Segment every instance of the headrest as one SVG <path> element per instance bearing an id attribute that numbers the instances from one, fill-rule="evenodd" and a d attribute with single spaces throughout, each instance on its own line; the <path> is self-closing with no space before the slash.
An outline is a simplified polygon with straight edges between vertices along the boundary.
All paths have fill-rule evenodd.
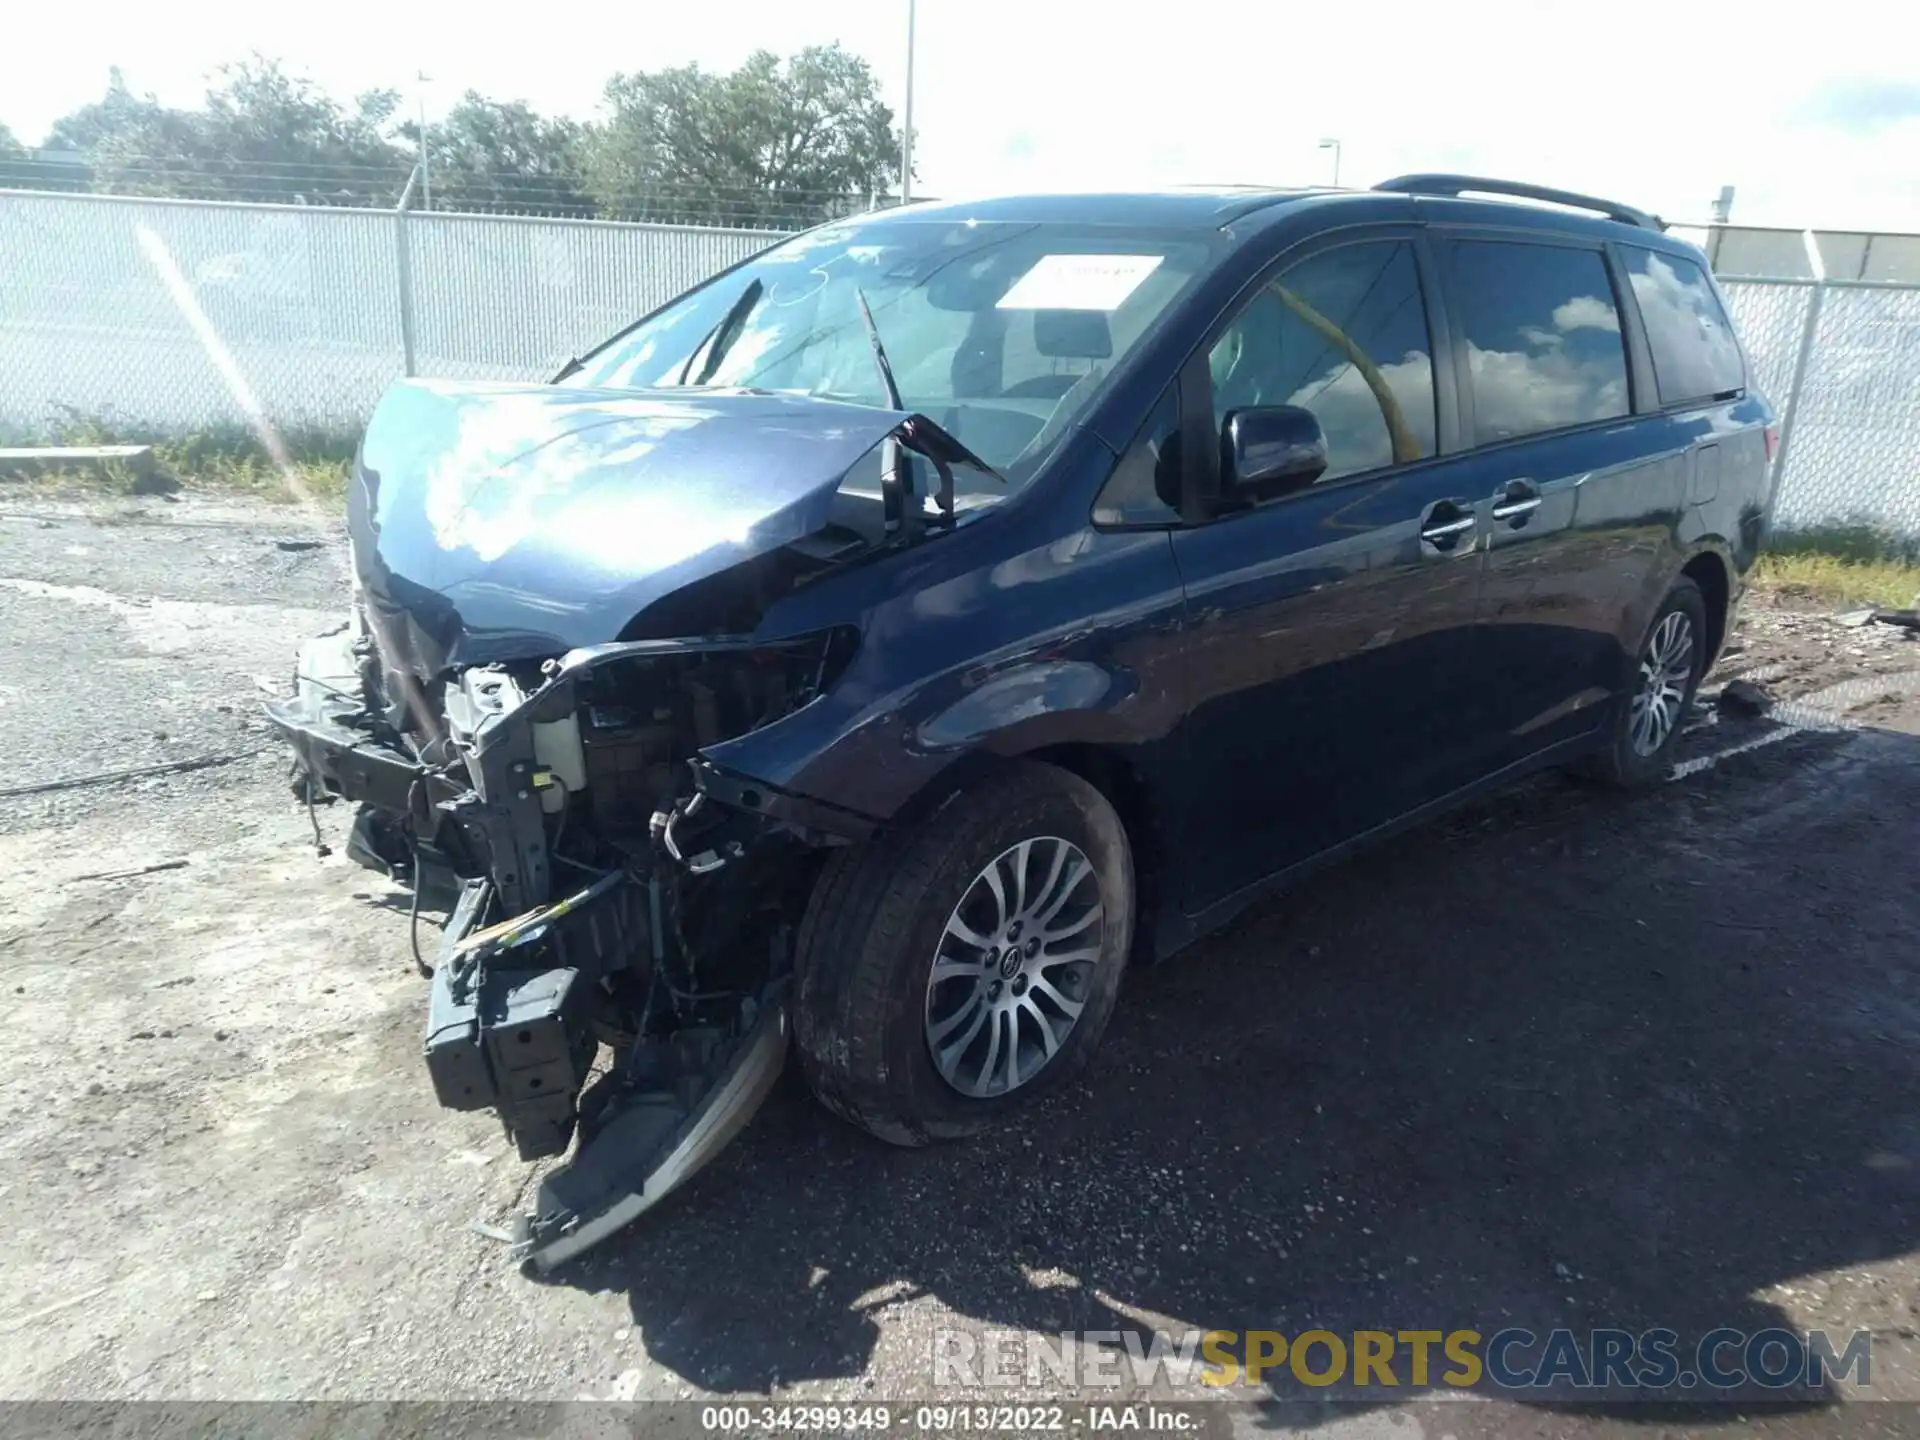
<path id="1" fill-rule="evenodd" d="M 1052 358 L 1105 359 L 1113 354 L 1111 333 L 1106 312 L 1090 310 L 1042 309 L 1034 311 L 1034 342 L 1039 353 Z"/>

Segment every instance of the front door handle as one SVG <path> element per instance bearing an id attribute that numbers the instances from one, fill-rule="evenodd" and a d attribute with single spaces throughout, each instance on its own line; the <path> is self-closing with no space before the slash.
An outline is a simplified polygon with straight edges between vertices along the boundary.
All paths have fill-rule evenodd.
<path id="1" fill-rule="evenodd" d="M 1463 501 L 1443 500 L 1434 504 L 1424 517 L 1420 531 L 1421 540 L 1442 551 L 1452 551 L 1462 536 L 1472 531 L 1477 523 L 1476 517 Z"/>
<path id="2" fill-rule="evenodd" d="M 1542 497 L 1537 487 L 1529 480 L 1516 480 L 1510 482 L 1495 494 L 1491 515 L 1494 520 L 1507 522 L 1516 529 L 1525 525 L 1530 514 L 1542 505 Z"/>

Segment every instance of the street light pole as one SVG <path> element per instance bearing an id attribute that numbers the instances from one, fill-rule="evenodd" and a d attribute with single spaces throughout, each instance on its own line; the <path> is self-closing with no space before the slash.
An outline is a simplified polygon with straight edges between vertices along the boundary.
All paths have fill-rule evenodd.
<path id="1" fill-rule="evenodd" d="M 901 158 L 901 204 L 907 204 L 911 198 L 912 174 L 914 61 L 915 37 L 916 0 L 907 0 L 907 46 Z"/>
<path id="2" fill-rule="evenodd" d="M 429 151 L 426 121 L 424 87 L 430 78 L 422 71 L 417 71 L 416 77 L 419 87 L 417 91 L 417 113 L 418 119 L 417 140 L 422 186 L 422 209 L 431 211 L 431 186 L 429 168 Z"/>
<path id="3" fill-rule="evenodd" d="M 1332 183 L 1335 188 L 1339 188 L 1339 179 L 1341 152 L 1341 141 L 1337 138 L 1324 138 L 1318 143 L 1321 150 L 1331 149 L 1333 153 L 1333 178 Z"/>

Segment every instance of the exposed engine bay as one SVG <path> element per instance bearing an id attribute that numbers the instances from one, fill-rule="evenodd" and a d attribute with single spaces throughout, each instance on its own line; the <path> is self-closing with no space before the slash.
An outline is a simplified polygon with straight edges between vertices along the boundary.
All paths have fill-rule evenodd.
<path id="1" fill-rule="evenodd" d="M 299 783 L 313 795 L 362 793 L 351 851 L 410 880 L 429 867 L 460 887 L 433 966 L 424 1058 L 438 1101 L 454 1110 L 494 1109 L 523 1160 L 560 1156 L 579 1137 L 576 1161 L 547 1175 L 516 1239 L 542 1268 L 577 1253 L 663 1196 L 743 1125 L 778 1073 L 787 1048 L 781 999 L 794 936 L 823 847 L 843 838 L 813 828 L 750 785 L 734 785 L 695 757 L 702 748 L 770 723 L 812 700 L 852 649 L 853 635 L 840 631 L 790 644 L 634 642 L 533 665 L 470 667 L 445 684 L 437 733 L 392 732 L 343 680 L 376 677 L 378 648 L 358 625 L 311 644 L 302 656 L 301 693 L 276 712 L 285 722 L 301 699 L 324 704 L 330 724 L 360 732 L 349 757 L 303 753 Z"/>
<path id="2" fill-rule="evenodd" d="M 422 472 L 405 450 L 422 431 L 499 415 L 484 393 L 399 386 L 370 426 L 350 504 L 357 582 L 349 626 L 302 649 L 294 695 L 267 710 L 296 753 L 296 793 L 359 803 L 349 854 L 416 886 L 444 881 L 453 900 L 432 973 L 424 1058 L 438 1100 L 452 1110 L 494 1110 L 524 1160 L 572 1157 L 546 1174 L 513 1239 L 532 1264 L 549 1269 L 624 1225 L 683 1181 L 744 1125 L 781 1071 L 787 1048 L 786 986 L 798 926 L 826 851 L 871 829 L 863 818 L 724 770 L 702 752 L 792 716 L 831 687 L 860 644 L 850 625 L 770 641 L 751 636 L 767 603 L 820 575 L 955 524 L 951 464 L 985 468 L 925 419 L 769 397 L 701 400 L 718 447 L 735 444 L 740 416 L 771 415 L 792 439 L 812 425 L 823 445 L 813 477 L 777 479 L 803 505 L 743 547 L 730 539 L 680 565 L 676 585 L 660 585 L 638 564 L 619 583 L 647 602 L 612 634 L 589 632 L 570 590 L 592 571 L 571 553 L 556 555 L 544 593 L 523 588 L 515 556 L 548 542 L 537 511 L 525 520 L 521 544 L 462 571 L 456 557 L 491 545 L 464 511 L 435 511 L 433 461 Z M 583 398 L 541 394 L 530 418 L 569 438 L 580 424 L 661 425 L 681 412 L 654 400 Z M 528 599 L 506 625 L 477 623 L 454 604 L 479 573 L 489 605 L 510 579 Z M 840 487 L 880 434 L 892 455 L 871 498 Z M 909 452 L 932 463 L 942 480 L 928 519 Z M 621 478 L 622 503 L 647 501 L 630 468 Z M 662 539 L 623 525 L 637 551 Z"/>

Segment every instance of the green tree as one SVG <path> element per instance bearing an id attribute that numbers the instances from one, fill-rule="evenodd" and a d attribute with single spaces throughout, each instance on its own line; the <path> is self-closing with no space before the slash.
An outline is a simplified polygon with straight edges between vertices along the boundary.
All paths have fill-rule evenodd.
<path id="1" fill-rule="evenodd" d="M 429 164 L 434 208 L 458 210 L 516 210 L 584 215 L 594 210 L 583 172 L 585 127 L 568 119 L 543 117 L 522 102 L 492 101 L 469 89 L 443 119 L 428 128 Z M 402 131 L 417 146 L 417 128 L 409 122 Z"/>
<path id="2" fill-rule="evenodd" d="M 691 66 L 614 76 L 605 90 L 611 118 L 588 144 L 588 183 L 604 214 L 794 228 L 839 214 L 888 189 L 899 180 L 899 135 L 868 62 L 835 45 L 807 48 L 784 62 L 769 51 L 756 51 L 733 73 L 719 74 Z"/>
<path id="3" fill-rule="evenodd" d="M 18 141 L 12 131 L 4 122 L 0 122 L 0 159 L 16 159 L 25 156 L 25 149 Z"/>
<path id="4" fill-rule="evenodd" d="M 53 123 L 44 142 L 45 149 L 90 154 L 109 139 L 149 124 L 163 109 L 153 96 L 135 96 L 128 85 L 119 66 L 109 68 L 108 89 L 101 100 L 83 105 Z"/>
<path id="5" fill-rule="evenodd" d="M 347 109 L 304 78 L 288 73 L 279 62 L 257 56 L 220 70 L 221 81 L 198 111 L 164 108 L 151 97 L 135 98 L 116 69 L 105 100 L 86 106 L 57 122 L 49 141 L 82 150 L 93 168 L 95 189 L 123 193 L 201 196 L 226 199 L 381 205 L 394 203 L 412 165 L 412 156 L 392 139 L 398 96 L 392 91 L 369 92 Z"/>

